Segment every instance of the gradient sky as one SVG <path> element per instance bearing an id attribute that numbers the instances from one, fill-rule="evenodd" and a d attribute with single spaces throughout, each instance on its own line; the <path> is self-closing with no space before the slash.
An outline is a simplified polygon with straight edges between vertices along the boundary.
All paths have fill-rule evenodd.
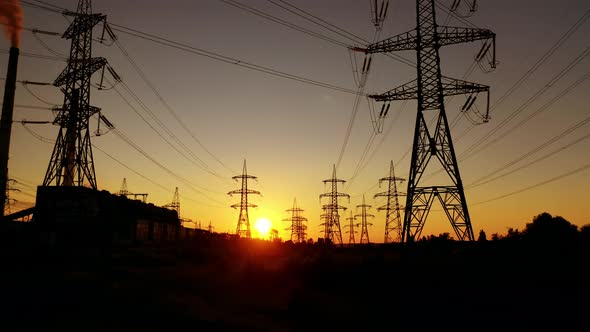
<path id="1" fill-rule="evenodd" d="M 226 194 L 240 186 L 230 178 L 241 173 L 243 159 L 247 160 L 248 172 L 260 178 L 250 188 L 261 191 L 263 197 L 251 196 L 251 201 L 260 206 L 250 211 L 251 223 L 261 217 L 269 218 L 284 240 L 289 238 L 288 223 L 283 221 L 295 198 L 309 220 L 309 237 L 320 238 L 320 194 L 328 191 L 321 180 L 328 179 L 339 158 L 353 109 L 354 95 L 266 74 L 116 32 L 130 59 L 115 45 L 94 44 L 93 56 L 103 56 L 153 114 L 217 175 L 203 171 L 171 148 L 138 114 L 144 117 L 162 135 L 173 142 L 120 84 L 110 90 L 92 90 L 91 104 L 99 107 L 116 128 L 164 166 L 191 182 L 190 186 L 165 172 L 111 132 L 94 138 L 92 143 L 128 167 L 123 166 L 95 148 L 94 153 L 98 188 L 117 193 L 125 177 L 130 192 L 149 193 L 148 201 L 159 206 L 172 202 L 174 188 L 179 187 L 182 217 L 212 225 L 217 232 L 235 232 L 238 211 L 228 207 L 240 200 Z M 521 229 L 542 211 L 561 216 L 579 226 L 590 224 L 587 189 L 590 182 L 589 125 L 588 98 L 590 59 L 584 58 L 557 81 L 551 81 L 589 47 L 590 22 L 585 22 L 512 93 L 496 106 L 496 102 L 539 61 L 590 8 L 587 0 L 544 1 L 516 0 L 478 1 L 478 11 L 466 20 L 478 27 L 490 29 L 497 34 L 497 70 L 487 74 L 478 68 L 465 79 L 491 86 L 492 113 L 490 122 L 474 126 L 459 111 L 466 97 L 458 96 L 446 102 L 449 120 L 459 117 L 452 132 L 474 231 L 505 234 L 508 227 Z M 105 0 L 93 2 L 94 12 L 106 14 L 109 22 L 243 61 L 341 87 L 356 90 L 348 49 L 256 16 L 219 0 L 125 1 Z M 358 176 L 352 178 L 372 133 L 367 102 L 363 100 L 355 118 L 348 143 L 337 170 L 338 177 L 348 181 L 342 190 L 352 196 L 342 217 L 342 227 L 351 210 L 356 214 L 364 193 L 375 217 L 369 230 L 371 242 L 383 242 L 385 213 L 375 211 L 385 201 L 373 199 L 373 195 L 385 189 L 377 186 L 378 179 L 387 175 L 391 159 L 396 163 L 396 176 L 407 178 L 416 110 L 416 101 L 393 103 L 382 133 L 376 136 Z M 34 204 L 35 186 L 41 184 L 54 146 L 31 135 L 20 123 L 13 124 L 8 176 L 17 180 L 12 197 L 18 200 L 16 210 Z M 370 41 L 375 36 L 368 1 L 337 0 L 292 0 L 288 2 L 336 26 Z M 415 78 L 415 68 L 378 53 L 374 59 L 365 92 L 382 93 Z M 442 73 L 447 76 L 462 78 L 482 45 L 478 42 L 441 48 Z M 65 67 L 65 62 L 20 56 L 18 79 L 51 83 Z M 380 40 L 415 28 L 415 1 L 392 1 Z M 54 36 L 39 35 L 41 44 L 30 31 L 22 31 L 21 52 L 63 57 L 69 52 L 70 42 Z M 266 0 L 242 2 L 273 16 L 353 46 L 353 41 L 311 23 Z M 15 104 L 45 108 L 64 102 L 60 89 L 49 86 L 28 86 L 32 94 L 18 84 Z M 69 22 L 59 14 L 23 5 L 25 27 L 63 33 Z M 454 231 L 436 203 L 424 227 L 423 235 Z M 14 120 L 53 120 L 51 111 L 16 107 Z M 182 127 L 129 62 L 131 58 L 180 119 Z M 52 125 L 26 125 L 36 134 L 54 141 L 58 128 Z M 0 39 L 0 76 L 5 77 L 10 41 Z M 493 131 L 486 148 L 467 158 L 460 157 L 475 143 Z M 466 25 L 439 11 L 438 23 L 456 26 Z M 75 10 L 77 0 L 47 1 L 55 6 Z M 517 171 L 476 187 L 469 186 L 489 174 L 489 179 L 513 170 Z M 398 54 L 415 62 L 415 52 L 409 51 Z M 191 136 L 197 137 L 214 157 L 206 152 Z M 577 124 L 577 129 L 551 140 Z M 426 174 L 435 173 L 439 167 L 428 167 Z M 95 118 L 90 122 L 93 132 L 97 123 Z M 483 110 L 482 96 L 476 105 Z M 118 93 L 133 105 L 135 112 Z M 452 0 L 441 0 L 448 7 Z M 568 90 L 579 79 L 584 81 Z M 437 175 L 428 177 L 436 183 Z"/>

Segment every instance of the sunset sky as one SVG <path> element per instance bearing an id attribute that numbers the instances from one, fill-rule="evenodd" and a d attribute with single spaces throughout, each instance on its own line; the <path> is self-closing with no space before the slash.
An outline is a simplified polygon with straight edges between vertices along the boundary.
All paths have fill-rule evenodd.
<path id="1" fill-rule="evenodd" d="M 249 173 L 259 178 L 249 187 L 262 193 L 249 199 L 260 207 L 250 210 L 250 222 L 267 217 L 283 239 L 289 239 L 287 215 L 295 197 L 307 220 L 309 237 L 322 237 L 320 194 L 330 191 L 322 181 L 331 177 L 333 165 L 337 165 L 337 177 L 347 181 L 340 190 L 352 196 L 340 203 L 350 208 L 341 215 L 342 232 L 346 243 L 345 221 L 365 197 L 375 217 L 369 230 L 371 242 L 383 242 L 385 214 L 375 210 L 385 202 L 372 197 L 387 188 L 378 186 L 378 179 L 388 175 L 391 160 L 396 166 L 396 175 L 407 179 L 416 113 L 416 101 L 393 102 L 382 132 L 373 137 L 367 101 L 363 98 L 352 120 L 356 86 L 351 62 L 363 60 L 363 54 L 351 53 L 346 46 L 363 46 L 341 30 L 371 42 L 375 35 L 369 1 L 351 0 L 242 0 L 238 1 L 208 0 L 135 1 L 93 0 L 93 12 L 105 14 L 119 40 L 110 46 L 94 42 L 93 56 L 103 56 L 123 80 L 112 89 L 91 90 L 91 104 L 99 107 L 117 130 L 93 138 L 95 167 L 99 189 L 117 193 L 126 177 L 129 192 L 148 193 L 148 202 L 158 205 L 171 203 L 176 186 L 180 192 L 181 217 L 213 225 L 215 232 L 235 232 L 239 212 L 229 207 L 240 199 L 226 194 L 240 186 L 230 178 L 240 174 L 245 159 Z M 590 5 L 587 0 L 539 1 L 477 1 L 478 10 L 470 15 L 467 7 L 457 9 L 467 18 L 460 20 L 440 9 L 436 14 L 439 25 L 487 28 L 497 33 L 497 68 L 489 73 L 486 61 L 470 71 L 482 42 L 447 46 L 440 50 L 443 75 L 491 86 L 491 118 L 488 123 L 473 125 L 474 114 L 460 114 L 466 95 L 447 99 L 446 107 L 469 208 L 474 232 L 505 233 L 508 227 L 521 229 L 542 211 L 560 216 L 579 226 L 590 224 L 587 189 L 590 182 L 590 114 L 588 110 L 590 67 Z M 22 1 L 24 16 L 18 80 L 51 83 L 63 69 L 71 42 L 58 36 L 31 33 L 30 28 L 62 33 L 70 23 L 60 13 L 30 5 L 75 10 L 78 0 Z M 59 127 L 49 124 L 38 125 L 13 123 L 8 176 L 16 180 L 11 196 L 18 201 L 13 209 L 33 206 L 36 187 L 42 183 L 53 147 Z M 53 121 L 52 106 L 63 104 L 63 95 L 57 87 L 17 84 L 14 120 Z M 375 54 L 364 93 L 382 93 L 415 78 L 416 68 L 383 54 Z M 379 40 L 416 28 L 415 0 L 392 0 Z M 424 228 L 423 235 L 454 231 L 436 202 Z M 0 39 L 0 77 L 5 78 L 10 40 Z M 446 181 L 436 167 L 426 168 L 428 181 Z M 297 8 L 315 16 L 325 28 L 298 15 Z M 395 53 L 414 63 L 415 51 Z M 128 137 L 150 160 L 120 138 Z M 475 102 L 479 110 L 486 108 L 482 96 Z M 440 0 L 440 7 L 449 7 L 453 0 Z M 300 78 L 312 80 L 324 86 L 301 82 Z M 100 81 L 99 71 L 92 77 L 93 84 Z M 95 37 L 100 36 L 102 26 L 95 27 Z M 90 130 L 95 131 L 97 122 L 93 117 Z M 406 192 L 405 181 L 398 190 Z"/>

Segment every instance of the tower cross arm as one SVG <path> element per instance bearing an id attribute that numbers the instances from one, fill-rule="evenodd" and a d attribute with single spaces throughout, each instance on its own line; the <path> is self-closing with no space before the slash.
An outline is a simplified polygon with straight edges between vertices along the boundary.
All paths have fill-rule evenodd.
<path id="1" fill-rule="evenodd" d="M 62 38 L 70 39 L 77 34 L 84 33 L 92 29 L 95 25 L 104 20 L 107 16 L 100 14 L 96 14 L 82 15 L 75 13 L 76 16 L 74 20 L 62 36 Z"/>
<path id="2" fill-rule="evenodd" d="M 247 194 L 256 194 L 260 195 L 262 194 L 258 191 L 250 189 L 237 189 L 239 190 L 235 190 L 228 192 L 228 195 L 240 194 L 240 195 L 244 193 Z"/>
<path id="3" fill-rule="evenodd" d="M 415 29 L 402 33 L 383 40 L 369 45 L 365 48 L 354 48 L 351 50 L 363 52 L 368 54 L 377 53 L 383 53 L 399 51 L 408 50 L 412 50 L 416 49 L 418 44 L 417 33 Z"/>
<path id="4" fill-rule="evenodd" d="M 414 80 L 397 87 L 382 94 L 369 95 L 369 98 L 375 99 L 377 101 L 382 102 L 398 100 L 409 100 L 418 98 L 418 89 L 417 80 Z"/>
<path id="5" fill-rule="evenodd" d="M 496 34 L 490 30 L 486 29 L 482 29 L 461 27 L 455 27 L 439 26 L 437 28 L 438 42 L 439 46 L 442 46 L 460 43 L 470 42 L 479 40 L 483 40 L 492 39 L 495 46 L 495 38 Z"/>
<path id="6" fill-rule="evenodd" d="M 230 206 L 235 209 L 245 207 L 250 207 L 254 208 L 258 207 L 257 205 L 250 203 L 246 204 L 236 203 L 238 204 L 234 204 Z"/>
<path id="7" fill-rule="evenodd" d="M 325 204 L 327 205 L 323 205 L 322 208 L 325 209 L 339 210 L 339 209 L 343 210 L 347 210 L 347 207 L 341 205 L 333 204 Z M 329 214 L 324 214 L 321 216 L 329 216 Z"/>
<path id="8" fill-rule="evenodd" d="M 350 195 L 345 193 L 335 192 L 337 193 L 328 192 L 330 193 L 325 193 L 320 195 L 320 198 L 327 197 L 335 197 L 333 196 L 339 197 L 343 197 L 350 198 Z"/>
<path id="9" fill-rule="evenodd" d="M 489 86 L 484 85 L 476 83 L 469 82 L 454 78 L 442 77 L 442 82 L 443 92 L 445 96 L 450 96 L 455 95 L 476 93 L 483 92 L 489 92 Z"/>
<path id="10" fill-rule="evenodd" d="M 107 64 L 107 60 L 102 57 L 98 57 L 94 58 L 91 58 L 87 63 L 83 63 L 82 66 L 78 66 L 73 70 L 70 69 L 71 61 L 68 65 L 56 79 L 53 84 L 55 86 L 60 86 L 64 85 L 68 82 L 80 80 L 89 75 L 95 72 Z"/>

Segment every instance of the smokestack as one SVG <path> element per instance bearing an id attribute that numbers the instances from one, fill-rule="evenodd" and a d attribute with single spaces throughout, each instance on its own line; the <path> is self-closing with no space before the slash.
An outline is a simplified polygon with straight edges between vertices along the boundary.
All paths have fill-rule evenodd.
<path id="1" fill-rule="evenodd" d="M 20 47 L 20 43 L 23 19 L 23 11 L 21 6 L 18 0 L 0 0 L 0 24 L 3 25 L 4 31 L 6 36 L 11 42 L 11 46 L 16 48 Z"/>
<path id="2" fill-rule="evenodd" d="M 8 171 L 8 165 L 9 153 L 14 101 L 16 85 L 19 49 L 15 47 L 10 47 L 9 58 L 5 87 L 2 110 L 0 121 L 0 203 L 1 207 L 0 212 L 0 216 L 4 217 L 4 209 L 6 202 L 7 195 Z"/>

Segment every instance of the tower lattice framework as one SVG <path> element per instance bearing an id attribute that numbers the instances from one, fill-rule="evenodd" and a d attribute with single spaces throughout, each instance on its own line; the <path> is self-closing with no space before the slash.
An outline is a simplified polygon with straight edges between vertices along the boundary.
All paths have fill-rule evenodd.
<path id="1" fill-rule="evenodd" d="M 163 206 L 164 207 L 176 211 L 179 218 L 180 218 L 180 199 L 178 187 L 175 187 L 175 191 L 174 193 L 172 202 Z"/>
<path id="2" fill-rule="evenodd" d="M 355 233 L 357 233 L 356 229 L 356 225 L 354 222 L 356 221 L 356 217 L 353 216 L 352 209 L 350 212 L 350 217 L 346 218 L 349 222 L 347 226 L 348 226 L 348 230 L 345 232 L 349 233 L 349 244 L 355 244 Z"/>
<path id="3" fill-rule="evenodd" d="M 306 241 L 306 234 L 307 227 L 304 223 L 308 220 L 304 216 L 303 218 L 302 213 L 304 210 L 298 207 L 296 199 L 295 197 L 292 208 L 285 211 L 291 213 L 291 217 L 283 219 L 283 221 L 290 221 L 292 225 L 285 230 L 291 230 L 291 235 L 290 240 L 295 243 L 302 243 Z"/>
<path id="4" fill-rule="evenodd" d="M 368 213 L 368 209 L 369 209 L 373 206 L 366 204 L 365 200 L 365 196 L 363 194 L 363 204 L 357 205 L 357 209 L 360 209 L 361 213 L 354 216 L 362 218 L 360 224 L 361 230 L 359 243 L 366 244 L 370 243 L 369 237 L 368 226 L 373 224 L 368 222 L 368 218 L 375 216 Z"/>
<path id="5" fill-rule="evenodd" d="M 382 197 L 386 197 L 386 201 L 385 205 L 378 207 L 376 211 L 385 211 L 386 214 L 385 219 L 385 226 L 384 243 L 401 242 L 402 230 L 402 221 L 398 196 L 404 196 L 404 193 L 398 192 L 397 187 L 397 182 L 402 182 L 406 180 L 395 176 L 395 173 L 393 161 L 390 161 L 390 169 L 389 176 L 379 179 L 379 183 L 380 187 L 383 182 L 387 182 L 388 191 L 375 194 L 373 198 Z"/>
<path id="6" fill-rule="evenodd" d="M 349 195 L 344 193 L 338 192 L 338 183 L 344 184 L 347 181 L 337 178 L 335 165 L 333 165 L 333 171 L 332 178 L 330 179 L 323 180 L 323 184 L 331 184 L 331 191 L 320 195 L 320 199 L 325 198 L 329 198 L 329 203 L 322 205 L 324 221 L 323 225 L 324 227 L 324 238 L 334 243 L 343 244 L 342 237 L 339 211 L 341 210 L 345 211 L 347 208 L 339 204 L 339 198 L 346 198 L 350 199 Z"/>
<path id="7" fill-rule="evenodd" d="M 256 180 L 258 177 L 251 175 L 247 175 L 246 160 L 244 160 L 243 167 L 243 174 L 231 177 L 236 181 L 241 180 L 241 189 L 231 191 L 227 194 L 231 196 L 239 194 L 241 199 L 239 203 L 230 206 L 235 209 L 239 208 L 240 211 L 236 231 L 236 235 L 242 237 L 251 238 L 251 231 L 248 212 L 248 208 L 253 207 L 257 207 L 257 205 L 248 202 L 248 195 L 255 194 L 260 195 L 260 191 L 253 190 L 248 188 L 248 180 Z"/>
<path id="8" fill-rule="evenodd" d="M 44 187 L 53 184 L 57 186 L 82 186 L 87 185 L 94 189 L 97 188 L 89 126 L 89 118 L 101 110 L 96 107 L 90 105 L 90 81 L 92 74 L 107 64 L 106 59 L 101 57 L 92 58 L 92 28 L 101 22 L 106 23 L 106 15 L 92 14 L 91 0 L 79 0 L 76 12 L 67 12 L 63 14 L 74 17 L 73 21 L 64 33 L 61 38 L 71 39 L 70 55 L 66 67 L 53 83 L 55 87 L 60 87 L 64 94 L 63 106 L 54 108 L 56 117 L 53 123 L 60 126 L 57 138 L 43 182 Z"/>
<path id="9" fill-rule="evenodd" d="M 416 0 L 417 28 L 370 45 L 361 51 L 368 53 L 378 53 L 411 50 L 417 51 L 417 79 L 379 95 L 370 95 L 377 101 L 388 102 L 399 100 L 417 99 L 418 107 L 413 142 L 412 155 L 407 187 L 407 195 L 402 234 L 402 242 L 414 241 L 420 236 L 434 199 L 438 199 L 459 240 L 475 240 L 452 140 L 444 103 L 444 97 L 470 93 L 470 97 L 482 92 L 486 93 L 489 107 L 489 87 L 487 86 L 442 76 L 440 66 L 439 47 L 447 45 L 483 40 L 491 40 L 494 46 L 493 51 L 495 56 L 495 35 L 491 30 L 471 28 L 437 26 L 435 14 L 435 0 Z M 438 160 L 448 176 L 448 183 L 440 185 L 421 185 L 421 178 L 433 157 Z M 434 114 L 434 125 L 426 124 L 425 115 L 428 111 Z"/>

